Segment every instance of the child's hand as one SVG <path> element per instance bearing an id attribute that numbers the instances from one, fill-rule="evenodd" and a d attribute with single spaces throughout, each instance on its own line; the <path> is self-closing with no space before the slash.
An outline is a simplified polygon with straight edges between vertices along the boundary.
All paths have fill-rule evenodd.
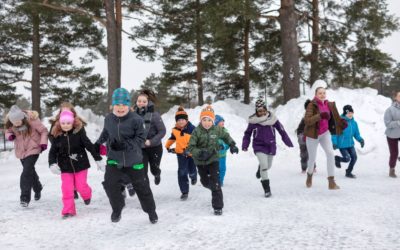
<path id="1" fill-rule="evenodd" d="M 12 134 L 8 137 L 8 141 L 14 141 L 16 137 L 14 134 Z"/>
<path id="2" fill-rule="evenodd" d="M 151 144 L 150 140 L 146 140 L 145 142 L 145 146 L 149 147 Z"/>
<path id="3" fill-rule="evenodd" d="M 51 164 L 49 168 L 53 174 L 60 175 L 61 173 L 60 167 L 56 164 Z"/>
<path id="4" fill-rule="evenodd" d="M 41 152 L 45 151 L 47 148 L 47 144 L 40 144 L 41 150 Z"/>
<path id="5" fill-rule="evenodd" d="M 169 148 L 166 150 L 170 153 L 171 153 L 175 154 L 176 152 L 175 153 L 175 148 Z"/>
<path id="6" fill-rule="evenodd" d="M 365 144 L 364 140 L 362 139 L 360 142 L 361 148 L 363 148 Z"/>
<path id="7" fill-rule="evenodd" d="M 232 145 L 231 144 L 230 149 L 231 154 L 235 154 L 234 153 L 238 154 L 239 150 L 238 147 L 234 146 L 236 145 Z"/>

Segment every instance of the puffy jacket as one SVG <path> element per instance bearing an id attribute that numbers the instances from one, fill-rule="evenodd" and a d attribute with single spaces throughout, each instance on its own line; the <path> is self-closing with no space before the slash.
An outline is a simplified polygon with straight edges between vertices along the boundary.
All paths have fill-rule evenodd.
<path id="1" fill-rule="evenodd" d="M 151 102 L 149 102 L 147 107 L 143 108 L 141 108 L 135 107 L 135 112 L 143 119 L 145 128 L 144 135 L 145 133 L 145 138 L 146 140 L 150 140 L 150 147 L 160 146 L 162 138 L 166 135 L 166 128 L 161 117 L 159 113 L 154 111 L 154 104 Z M 143 145 L 143 147 L 148 147 L 144 145 Z"/>
<path id="2" fill-rule="evenodd" d="M 188 151 L 191 153 L 193 158 L 196 165 L 208 165 L 211 163 L 219 160 L 218 153 L 220 148 L 218 140 L 221 139 L 230 146 L 236 145 L 235 144 L 234 140 L 230 137 L 229 133 L 222 128 L 217 126 L 212 126 L 210 129 L 206 130 L 203 126 L 199 125 L 193 132 L 191 137 L 189 143 Z M 210 153 L 210 157 L 206 160 L 200 160 L 199 158 L 201 151 L 206 151 Z"/>
<path id="3" fill-rule="evenodd" d="M 98 161 L 102 159 L 100 155 L 96 151 L 93 145 L 87 136 L 84 127 L 80 127 L 71 130 L 67 132 L 64 132 L 54 137 L 50 150 L 49 155 L 49 164 L 57 164 L 60 168 L 62 173 L 73 173 L 78 172 L 82 170 L 88 169 L 90 165 L 86 150 L 90 152 L 95 160 Z"/>
<path id="4" fill-rule="evenodd" d="M 106 142 L 107 150 L 107 159 L 113 161 L 118 168 L 127 167 L 132 167 L 137 164 L 141 164 L 143 160 L 142 152 L 141 148 L 145 139 L 143 121 L 141 117 L 134 112 L 129 111 L 128 114 L 122 117 L 118 117 L 112 113 L 108 114 L 105 118 L 103 131 L 96 142 L 100 144 Z M 124 149 L 119 151 L 114 150 L 110 148 L 110 144 L 115 142 L 120 143 Z"/>
<path id="5" fill-rule="evenodd" d="M 396 102 L 392 102 L 394 103 L 385 111 L 384 116 L 384 121 L 386 126 L 386 130 L 385 133 L 387 137 L 395 139 L 400 137 L 400 103 Z"/>
<path id="6" fill-rule="evenodd" d="M 176 142 L 175 151 L 177 154 L 181 154 L 187 149 L 191 135 L 195 127 L 192 123 L 188 122 L 186 126 L 184 128 L 180 128 L 176 126 L 172 129 L 172 132 L 170 137 L 167 141 L 165 147 L 168 149 Z"/>
<path id="7" fill-rule="evenodd" d="M 355 138 L 359 143 L 363 140 L 361 136 L 360 137 L 359 129 L 357 123 L 354 119 L 354 118 L 350 119 L 343 115 L 341 117 L 347 121 L 348 125 L 346 129 L 344 129 L 342 134 L 340 135 L 332 135 L 332 143 L 338 147 L 336 148 L 350 148 L 354 146 L 354 142 L 353 138 Z"/>

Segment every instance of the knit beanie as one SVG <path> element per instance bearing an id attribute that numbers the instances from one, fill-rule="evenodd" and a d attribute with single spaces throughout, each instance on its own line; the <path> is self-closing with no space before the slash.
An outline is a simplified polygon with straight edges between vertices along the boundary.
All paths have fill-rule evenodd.
<path id="1" fill-rule="evenodd" d="M 206 117 L 210 118 L 213 122 L 213 124 L 215 120 L 215 116 L 214 111 L 211 105 L 208 105 L 204 108 L 203 108 L 200 114 L 200 120 L 201 120 Z"/>
<path id="2" fill-rule="evenodd" d="M 351 105 L 345 105 L 343 108 L 343 115 L 345 115 L 351 112 L 352 113 L 354 113 L 353 109 Z"/>
<path id="3" fill-rule="evenodd" d="M 259 98 L 256 102 L 255 107 L 256 111 L 263 108 L 263 109 L 267 110 L 267 108 L 265 102 L 262 98 Z"/>
<path id="4" fill-rule="evenodd" d="M 217 126 L 221 121 L 225 121 L 223 117 L 219 115 L 216 115 L 215 118 L 214 126 L 215 124 Z"/>
<path id="5" fill-rule="evenodd" d="M 10 109 L 9 113 L 8 114 L 8 119 L 14 124 L 15 122 L 22 121 L 26 116 L 24 112 L 16 105 L 13 105 Z"/>
<path id="6" fill-rule="evenodd" d="M 112 96 L 112 106 L 122 104 L 128 106 L 132 105 L 131 104 L 131 98 L 128 91 L 124 88 L 117 88 L 119 89 L 115 89 Z"/>
<path id="7" fill-rule="evenodd" d="M 175 120 L 178 121 L 180 119 L 188 120 L 188 115 L 182 106 L 180 106 L 175 114 Z"/>
<path id="8" fill-rule="evenodd" d="M 60 112 L 60 123 L 73 123 L 74 121 L 74 116 L 73 112 L 67 110 Z"/>

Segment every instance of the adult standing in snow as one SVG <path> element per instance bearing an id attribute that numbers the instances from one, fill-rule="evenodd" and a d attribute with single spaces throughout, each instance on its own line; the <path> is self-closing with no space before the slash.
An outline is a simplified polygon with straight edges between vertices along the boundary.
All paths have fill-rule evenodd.
<path id="1" fill-rule="evenodd" d="M 264 190 L 265 197 L 271 197 L 270 181 L 268 175 L 268 171 L 272 166 L 273 157 L 275 156 L 277 147 L 276 144 L 275 130 L 277 130 L 281 136 L 283 142 L 289 147 L 294 147 L 284 128 L 277 118 L 272 112 L 267 110 L 264 100 L 260 99 L 256 103 L 256 113 L 252 115 L 248 118 L 249 124 L 244 134 L 242 145 L 242 150 L 247 151 L 250 143 L 252 134 L 253 134 L 253 150 L 258 159 L 260 167 L 261 183 Z"/>
<path id="2" fill-rule="evenodd" d="M 389 164 L 390 169 L 389 172 L 389 177 L 396 178 L 397 176 L 395 172 L 396 161 L 399 155 L 399 146 L 398 146 L 400 138 L 400 91 L 398 91 L 395 96 L 394 102 L 392 104 L 384 113 L 384 120 L 386 128 L 385 134 L 386 134 L 390 153 Z"/>
<path id="3" fill-rule="evenodd" d="M 135 111 L 138 114 L 143 118 L 145 131 L 144 132 L 145 137 L 145 141 L 142 147 L 143 161 L 144 166 L 146 175 L 148 175 L 148 169 L 150 164 L 150 171 L 154 177 L 154 181 L 157 186 L 161 180 L 160 174 L 161 176 L 160 164 L 162 156 L 163 150 L 161 142 L 166 133 L 166 129 L 162 119 L 159 113 L 154 110 L 154 103 L 156 102 L 156 98 L 153 92 L 148 90 L 143 90 L 139 95 L 136 102 Z"/>
<path id="4" fill-rule="evenodd" d="M 21 160 L 23 168 L 20 179 L 20 187 L 21 191 L 20 200 L 21 207 L 27 207 L 31 199 L 31 189 L 35 192 L 34 199 L 38 201 L 41 197 L 42 185 L 39 180 L 39 177 L 35 169 L 35 164 L 38 159 L 40 153 L 47 149 L 48 134 L 48 130 L 41 122 L 36 111 L 26 112 L 22 111 L 18 106 L 13 105 L 10 110 L 6 118 L 5 128 L 6 132 L 5 136 L 10 141 L 14 141 L 16 157 Z"/>
<path id="5" fill-rule="evenodd" d="M 304 133 L 306 137 L 306 143 L 309 156 L 307 174 L 306 187 L 312 187 L 312 179 L 317 153 L 318 144 L 320 144 L 325 152 L 327 160 L 328 180 L 328 187 L 332 190 L 339 189 L 339 186 L 335 183 L 334 176 L 335 163 L 334 160 L 334 152 L 330 134 L 338 135 L 342 134 L 343 129 L 347 127 L 346 121 L 341 118 L 336 107 L 335 102 L 329 102 L 326 98 L 326 89 L 323 87 L 317 87 L 315 91 L 315 96 L 312 101 L 308 104 L 304 119 L 305 124 Z M 326 87 L 326 83 L 322 81 L 324 84 Z"/>

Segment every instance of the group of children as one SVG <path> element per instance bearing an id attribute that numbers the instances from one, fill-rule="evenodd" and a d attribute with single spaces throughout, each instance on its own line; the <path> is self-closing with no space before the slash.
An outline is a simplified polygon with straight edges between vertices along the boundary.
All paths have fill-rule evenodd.
<path id="1" fill-rule="evenodd" d="M 88 169 L 90 165 L 86 150 L 91 153 L 99 170 L 105 172 L 103 185 L 112 209 L 111 222 L 119 222 L 125 204 L 124 191 L 126 186 L 132 195 L 137 194 L 143 210 L 149 217 L 150 222 L 155 224 L 158 220 L 155 203 L 147 175 L 148 163 L 156 185 L 161 181 L 161 171 L 159 166 L 162 154 L 161 140 L 165 134 L 165 127 L 158 113 L 154 113 L 153 105 L 150 101 L 151 93 L 143 92 L 139 95 L 136 107 L 132 110 L 129 92 L 125 89 L 120 88 L 115 90 L 112 96 L 112 111 L 105 117 L 103 130 L 94 145 L 86 136 L 85 123 L 77 114 L 73 106 L 68 103 L 62 104 L 59 113 L 51 122 L 50 134 L 40 120 L 36 112 L 23 111 L 16 106 L 12 106 L 7 116 L 6 128 L 8 140 L 15 141 L 15 154 L 21 161 L 23 168 L 20 181 L 21 191 L 20 201 L 22 206 L 27 207 L 30 201 L 33 188 L 35 201 L 40 199 L 43 187 L 35 170 L 35 164 L 41 152 L 47 149 L 47 141 L 50 140 L 49 164 L 51 172 L 61 176 L 63 209 L 61 217 L 66 218 L 76 215 L 74 196 L 75 190 L 80 194 L 86 205 L 90 204 L 92 191 L 87 182 Z M 224 126 L 224 118 L 215 114 L 212 106 L 208 105 L 201 111 L 199 126 L 195 127 L 189 120 L 188 114 L 180 106 L 175 115 L 176 124 L 165 146 L 168 152 L 176 154 L 178 163 L 178 182 L 181 193 L 180 200 L 187 200 L 189 192 L 189 178 L 191 184 L 196 185 L 199 174 L 201 184 L 211 191 L 212 198 L 211 202 L 215 215 L 221 215 L 224 204 L 222 189 L 226 168 L 226 155 L 228 148 L 232 154 L 240 151 Z M 329 189 L 339 189 L 334 180 L 334 165 L 340 169 L 342 162 L 349 162 L 345 177 L 356 178 L 352 172 L 357 159 L 353 137 L 364 147 L 364 140 L 360 135 L 351 105 L 344 106 L 342 115 L 339 115 L 334 102 L 327 102 L 325 88 L 317 88 L 314 99 L 305 103 L 306 112 L 297 130 L 301 160 L 301 168 L 303 172 L 307 171 L 306 187 L 312 187 L 312 176 L 315 171 L 315 164 L 317 147 L 320 143 L 326 154 L 327 160 Z M 268 172 L 272 166 L 273 159 L 276 153 L 276 130 L 280 135 L 283 142 L 289 147 L 293 147 L 291 140 L 276 116 L 269 110 L 261 99 L 256 102 L 255 113 L 249 117 L 249 123 L 243 137 L 242 150 L 247 152 L 252 138 L 252 146 L 259 163 L 259 173 L 265 197 L 272 196 Z M 333 149 L 339 149 L 342 156 L 335 156 Z M 101 152 L 106 155 L 107 160 L 101 156 Z M 105 151 L 103 143 L 107 146 Z"/>

